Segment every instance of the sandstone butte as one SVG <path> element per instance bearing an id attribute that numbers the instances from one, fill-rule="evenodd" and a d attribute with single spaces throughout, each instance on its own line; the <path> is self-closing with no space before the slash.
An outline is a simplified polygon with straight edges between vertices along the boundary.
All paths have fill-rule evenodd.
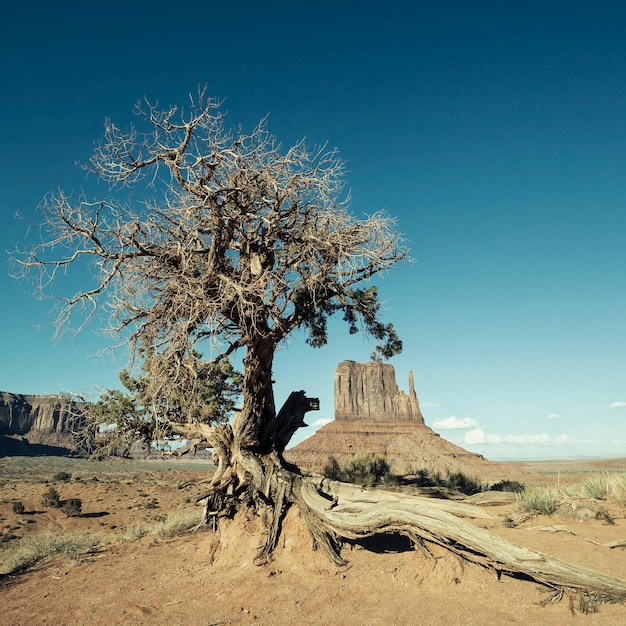
<path id="1" fill-rule="evenodd" d="M 342 465 L 353 458 L 365 455 L 385 457 L 395 474 L 412 474 L 422 469 L 443 474 L 461 472 L 467 476 L 494 483 L 503 480 L 520 480 L 521 468 L 486 460 L 482 455 L 470 452 L 444 439 L 425 424 L 414 387 L 413 373 L 409 372 L 409 395 L 398 388 L 393 365 L 375 362 L 359 363 L 352 361 L 342 361 L 337 368 L 334 381 L 335 420 L 318 430 L 314 435 L 285 452 L 285 460 L 314 472 L 322 473 L 330 458 L 334 457 Z"/>

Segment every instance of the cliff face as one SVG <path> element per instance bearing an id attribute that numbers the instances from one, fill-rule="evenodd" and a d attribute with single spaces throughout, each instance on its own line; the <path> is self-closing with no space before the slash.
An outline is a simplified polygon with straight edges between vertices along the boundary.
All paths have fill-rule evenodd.
<path id="1" fill-rule="evenodd" d="M 80 413 L 80 408 L 78 404 L 56 395 L 25 395 L 2 392 L 0 396 L 0 435 L 15 435 L 25 437 L 32 443 L 60 443 L 66 437 L 70 427 Z"/>
<path id="2" fill-rule="evenodd" d="M 395 376 L 395 371 L 392 365 L 374 362 L 362 363 L 351 361 L 343 361 L 338 365 L 335 376 L 334 399 L 336 420 L 369 420 L 390 422 L 407 421 L 425 424 L 414 388 L 413 375 L 409 371 L 409 392 L 408 396 L 397 387 Z"/>

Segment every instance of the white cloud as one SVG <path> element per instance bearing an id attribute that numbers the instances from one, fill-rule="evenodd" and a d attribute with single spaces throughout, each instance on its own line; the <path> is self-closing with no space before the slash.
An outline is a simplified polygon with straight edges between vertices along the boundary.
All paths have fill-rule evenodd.
<path id="1" fill-rule="evenodd" d="M 612 409 L 617 409 L 626 407 L 626 402 L 621 401 L 617 401 L 610 404 L 609 403 L 609 408 Z"/>
<path id="2" fill-rule="evenodd" d="M 552 413 L 547 416 L 548 419 L 558 419 L 562 417 L 560 414 Z"/>
<path id="3" fill-rule="evenodd" d="M 551 442 L 551 437 L 546 434 L 530 434 L 514 435 L 486 434 L 482 427 L 468 432 L 464 435 L 464 443 L 469 445 L 482 444 L 504 444 L 527 445 L 544 445 Z M 560 442 L 563 439 L 559 438 Z"/>
<path id="4" fill-rule="evenodd" d="M 477 428 L 481 425 L 474 420 L 468 417 L 462 418 L 457 418 L 456 416 L 452 416 L 445 419 L 434 421 L 433 426 L 436 429 L 448 430 L 455 429 L 468 429 Z"/>
<path id="5" fill-rule="evenodd" d="M 482 428 L 478 428 L 467 432 L 464 436 L 464 443 L 472 445 L 473 444 L 479 444 L 484 443 L 486 437 L 485 432 Z"/>

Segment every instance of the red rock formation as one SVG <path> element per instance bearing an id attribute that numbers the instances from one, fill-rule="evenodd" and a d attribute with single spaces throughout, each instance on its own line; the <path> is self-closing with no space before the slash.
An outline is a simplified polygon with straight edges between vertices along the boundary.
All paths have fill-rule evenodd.
<path id="1" fill-rule="evenodd" d="M 494 483 L 504 479 L 519 480 L 520 472 L 510 466 L 490 461 L 480 455 L 465 450 L 441 437 L 425 424 L 414 389 L 413 374 L 409 372 L 409 395 L 404 394 L 396 385 L 394 368 L 390 365 L 379 363 L 359 363 L 344 361 L 338 365 L 335 377 L 335 420 L 319 429 L 313 436 L 285 452 L 285 459 L 303 468 L 322 473 L 332 457 L 342 465 L 354 458 L 366 455 L 385 457 L 395 474 L 412 474 L 422 469 L 443 474 L 460 472 L 468 476 Z"/>
<path id="2" fill-rule="evenodd" d="M 335 419 L 339 421 L 349 420 L 402 421 L 411 421 L 424 424 L 424 420 L 419 407 L 419 403 L 414 388 L 413 374 L 409 371 L 409 392 L 408 396 L 397 387 L 395 376 L 395 371 L 392 365 L 375 362 L 359 363 L 352 361 L 343 361 L 338 365 L 335 376 L 334 402 L 335 406 Z"/>

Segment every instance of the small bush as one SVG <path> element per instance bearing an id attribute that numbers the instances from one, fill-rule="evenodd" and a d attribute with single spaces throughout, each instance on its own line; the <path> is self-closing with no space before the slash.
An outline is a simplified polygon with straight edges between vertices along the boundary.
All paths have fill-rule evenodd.
<path id="1" fill-rule="evenodd" d="M 609 493 L 611 498 L 620 506 L 626 506 L 626 474 L 615 474 L 610 477 L 609 484 Z"/>
<path id="2" fill-rule="evenodd" d="M 63 503 L 62 510 L 66 515 L 70 516 L 80 516 L 82 509 L 82 501 L 78 498 L 71 498 Z"/>
<path id="3" fill-rule="evenodd" d="M 151 529 L 151 533 L 162 539 L 170 538 L 183 535 L 188 533 L 198 526 L 201 520 L 198 510 L 185 510 L 174 511 L 168 514 L 164 521 L 158 524 Z"/>
<path id="4" fill-rule="evenodd" d="M 390 485 L 397 484 L 398 480 L 391 472 L 388 462 L 383 457 L 373 457 L 364 455 L 350 460 L 342 468 L 334 457 L 330 458 L 328 463 L 324 470 L 324 474 L 327 478 L 369 487 L 379 484 L 386 485 Z"/>
<path id="5" fill-rule="evenodd" d="M 61 506 L 60 494 L 54 487 L 50 487 L 48 490 L 43 493 L 42 498 L 42 505 L 48 507 L 57 507 L 57 508 Z"/>
<path id="6" fill-rule="evenodd" d="M 54 474 L 53 479 L 56 482 L 68 482 L 72 479 L 72 474 L 64 471 L 61 471 Z"/>
<path id="7" fill-rule="evenodd" d="M 466 475 L 461 472 L 453 472 L 448 474 L 447 478 L 443 480 L 443 486 L 460 492 L 467 495 L 473 495 L 485 491 L 484 485 L 477 479 Z"/>
<path id="8" fill-rule="evenodd" d="M 25 510 L 24 504 L 20 501 L 15 501 L 12 503 L 12 507 L 13 513 L 20 515 L 20 514 L 24 514 Z"/>
<path id="9" fill-rule="evenodd" d="M 555 512 L 560 503 L 558 490 L 547 488 L 541 488 L 526 490 L 518 495 L 517 502 L 517 508 L 524 513 L 551 515 Z"/>
<path id="10" fill-rule="evenodd" d="M 610 475 L 605 473 L 606 474 L 594 474 L 585 480 L 582 485 L 582 490 L 585 496 L 598 500 L 604 500 L 608 497 L 610 492 L 609 487 L 609 483 Z"/>
<path id="11" fill-rule="evenodd" d="M 421 487 L 442 487 L 460 492 L 466 495 L 473 495 L 485 491 L 487 488 L 482 482 L 475 478 L 466 475 L 461 472 L 448 472 L 444 478 L 438 471 L 431 472 L 426 469 L 420 469 L 415 474 L 417 479 L 416 484 Z"/>
<path id="12" fill-rule="evenodd" d="M 517 481 L 507 480 L 503 480 L 499 482 L 492 485 L 489 490 L 493 491 L 506 492 L 521 493 L 525 490 L 525 486 Z"/>

